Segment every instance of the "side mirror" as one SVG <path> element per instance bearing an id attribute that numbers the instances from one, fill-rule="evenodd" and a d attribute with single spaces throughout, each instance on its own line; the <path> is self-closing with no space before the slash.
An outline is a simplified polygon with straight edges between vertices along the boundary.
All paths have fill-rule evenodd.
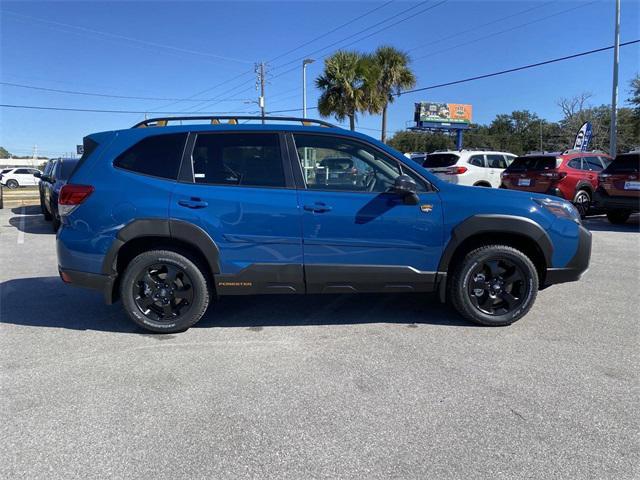
<path id="1" fill-rule="evenodd" d="M 42 173 L 39 171 L 37 171 L 33 173 L 33 176 L 37 178 L 42 178 Z"/>
<path id="2" fill-rule="evenodd" d="M 414 205 L 418 204 L 419 200 L 417 193 L 417 185 L 415 181 L 409 176 L 405 174 L 401 174 L 395 180 L 393 188 L 392 186 L 392 191 L 403 198 L 405 204 L 410 205 Z"/>

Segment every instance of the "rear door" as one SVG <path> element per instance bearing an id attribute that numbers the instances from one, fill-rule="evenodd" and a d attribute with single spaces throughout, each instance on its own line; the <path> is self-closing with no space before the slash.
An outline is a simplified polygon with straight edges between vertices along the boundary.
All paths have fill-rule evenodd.
<path id="1" fill-rule="evenodd" d="M 303 211 L 302 226 L 305 273 L 308 293 L 367 291 L 427 291 L 432 290 L 442 247 L 442 210 L 438 194 L 414 172 L 372 145 L 350 137 L 328 134 L 294 133 L 295 146 L 291 149 L 300 184 L 299 197 Z M 314 170 L 305 167 L 305 156 L 319 162 L 326 158 L 349 158 L 362 175 L 355 182 L 350 179 L 330 184 L 315 176 Z M 402 173 L 412 176 L 419 185 L 419 205 L 406 205 L 398 195 L 388 192 L 396 177 Z"/>
<path id="2" fill-rule="evenodd" d="M 221 274 L 216 276 L 216 289 L 219 294 L 280 293 L 304 293 L 302 262 L 301 216 L 286 150 L 285 136 L 277 132 L 201 132 L 192 134 L 185 153 L 180 178 L 173 195 L 170 208 L 170 218 L 186 221 L 198 225 L 206 231 L 219 248 Z"/>
<path id="3" fill-rule="evenodd" d="M 486 154 L 486 161 L 488 176 L 487 174 L 488 180 L 492 187 L 497 188 L 500 186 L 502 172 L 506 169 L 507 165 L 505 159 L 505 157 L 501 154 Z"/>

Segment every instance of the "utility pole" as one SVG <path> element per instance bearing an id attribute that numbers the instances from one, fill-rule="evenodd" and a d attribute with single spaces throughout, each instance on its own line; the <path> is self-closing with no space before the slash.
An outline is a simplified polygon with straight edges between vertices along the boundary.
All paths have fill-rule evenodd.
<path id="1" fill-rule="evenodd" d="M 618 78 L 619 56 L 620 32 L 620 0 L 616 0 L 615 25 L 614 53 L 613 64 L 613 76 L 612 97 L 610 135 L 610 155 L 615 157 L 617 150 L 616 140 L 617 134 L 617 111 L 618 89 Z"/>
<path id="2" fill-rule="evenodd" d="M 262 122 L 264 125 L 265 121 L 264 119 L 265 115 L 265 65 L 264 60 L 258 64 L 256 64 L 255 69 L 257 76 L 256 88 L 260 88 L 260 94 L 258 104 L 261 110 Z"/>
<path id="3" fill-rule="evenodd" d="M 309 64 L 314 62 L 316 60 L 309 58 L 303 60 L 302 64 L 303 96 L 303 118 L 307 118 L 307 106 L 306 79 L 306 66 Z"/>

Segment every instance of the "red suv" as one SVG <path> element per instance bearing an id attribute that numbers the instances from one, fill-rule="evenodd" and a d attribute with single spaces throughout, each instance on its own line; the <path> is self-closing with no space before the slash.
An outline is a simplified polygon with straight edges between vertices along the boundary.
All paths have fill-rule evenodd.
<path id="1" fill-rule="evenodd" d="M 582 216 L 586 214 L 591 204 L 593 194 L 598 186 L 598 174 L 611 163 L 612 159 L 608 155 L 590 152 L 574 152 L 568 151 L 563 153 L 536 154 L 517 157 L 502 174 L 502 188 L 521 190 L 557 196 L 573 202 Z"/>
<path id="2" fill-rule="evenodd" d="M 632 152 L 625 154 L 618 155 L 615 159 L 599 176 L 599 186 L 594 195 L 594 202 L 597 207 L 604 209 L 610 222 L 616 224 L 625 223 L 631 213 L 640 211 L 640 152 Z"/>

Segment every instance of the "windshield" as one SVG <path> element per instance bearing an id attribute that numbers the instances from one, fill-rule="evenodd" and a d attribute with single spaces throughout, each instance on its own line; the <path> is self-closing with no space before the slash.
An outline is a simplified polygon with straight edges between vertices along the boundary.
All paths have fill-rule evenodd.
<path id="1" fill-rule="evenodd" d="M 426 168 L 432 168 L 447 167 L 455 165 L 459 158 L 459 156 L 455 154 L 449 153 L 435 153 L 427 155 L 426 159 L 423 165 Z"/>
<path id="2" fill-rule="evenodd" d="M 634 154 L 629 154 L 621 155 L 617 156 L 613 162 L 606 168 L 605 172 L 608 173 L 636 172 L 640 171 L 640 154 Z"/>
<path id="3" fill-rule="evenodd" d="M 536 171 L 554 169 L 557 167 L 557 161 L 555 156 L 525 156 L 523 157 L 517 157 L 506 170 L 510 172 L 513 171 L 523 171 L 532 170 Z"/>

